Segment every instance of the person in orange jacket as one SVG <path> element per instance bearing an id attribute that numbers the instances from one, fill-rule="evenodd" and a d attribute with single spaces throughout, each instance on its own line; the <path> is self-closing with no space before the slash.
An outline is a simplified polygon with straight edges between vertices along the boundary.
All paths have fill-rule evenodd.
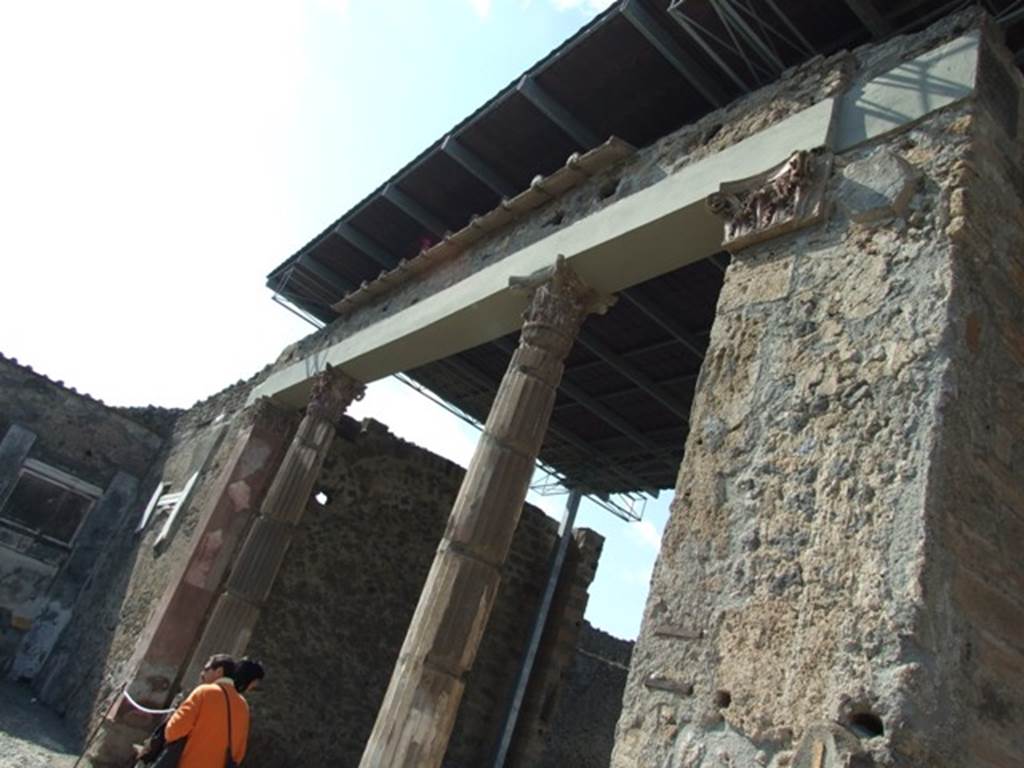
<path id="1" fill-rule="evenodd" d="M 187 737 L 185 746 L 178 764 L 179 768 L 220 768 L 225 765 L 228 749 L 229 715 L 230 710 L 231 756 L 237 765 L 245 756 L 250 723 L 248 706 L 245 700 L 236 690 L 231 676 L 235 670 L 235 663 L 229 655 L 217 654 L 210 658 L 200 673 L 200 683 L 171 716 L 165 727 L 166 740 L 168 744 Z"/>

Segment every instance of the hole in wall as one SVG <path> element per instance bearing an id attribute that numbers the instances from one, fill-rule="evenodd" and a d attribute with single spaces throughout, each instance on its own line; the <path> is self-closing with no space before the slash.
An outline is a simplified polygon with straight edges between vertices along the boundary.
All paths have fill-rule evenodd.
<path id="1" fill-rule="evenodd" d="M 620 182 L 620 178 L 613 178 L 602 184 L 598 190 L 599 198 L 603 200 L 609 198 L 615 194 L 619 188 Z"/>
<path id="2" fill-rule="evenodd" d="M 719 134 L 723 127 L 723 124 L 719 123 L 706 129 L 702 135 L 700 140 L 702 144 L 706 144 L 710 142 Z"/>
<path id="3" fill-rule="evenodd" d="M 732 699 L 730 691 L 724 690 L 720 690 L 715 693 L 714 699 L 716 707 L 720 709 L 728 708 L 731 704 Z"/>
<path id="4" fill-rule="evenodd" d="M 563 223 L 565 216 L 565 212 L 561 210 L 557 210 L 544 224 L 543 227 L 555 227 L 559 226 Z"/>
<path id="5" fill-rule="evenodd" d="M 320 490 L 314 495 L 314 499 L 318 505 L 322 506 L 326 506 L 329 501 L 329 495 L 322 490 Z"/>
<path id="6" fill-rule="evenodd" d="M 848 724 L 850 729 L 857 735 L 862 738 L 872 738 L 884 735 L 884 725 L 881 718 L 877 715 L 869 711 L 859 712 L 850 715 Z"/>

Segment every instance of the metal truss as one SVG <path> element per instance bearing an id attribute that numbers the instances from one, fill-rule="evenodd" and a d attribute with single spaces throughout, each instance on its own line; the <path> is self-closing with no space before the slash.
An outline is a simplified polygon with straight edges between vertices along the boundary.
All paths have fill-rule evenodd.
<path id="1" fill-rule="evenodd" d="M 671 16 L 691 38 L 715 63 L 732 82 L 744 91 L 772 82 L 786 68 L 784 51 L 795 51 L 801 60 L 815 55 L 815 49 L 773 0 L 764 0 L 760 8 L 755 9 L 750 0 L 701 0 L 714 11 L 725 35 L 710 30 L 684 11 L 695 0 L 673 0 L 668 9 Z M 744 70 L 739 72 L 722 57 L 720 50 L 728 52 L 743 62 Z"/>
<path id="2" fill-rule="evenodd" d="M 584 494 L 584 497 L 600 508 L 627 522 L 636 522 L 642 520 L 648 499 L 657 497 L 657 492 L 626 492 L 608 495 Z M 538 459 L 536 463 L 537 470 L 529 489 L 544 497 L 569 493 L 572 486 L 564 475 Z M 478 431 L 483 431 L 483 425 L 478 420 L 442 398 L 404 373 L 394 374 L 396 379 L 432 402 L 441 407 Z"/>

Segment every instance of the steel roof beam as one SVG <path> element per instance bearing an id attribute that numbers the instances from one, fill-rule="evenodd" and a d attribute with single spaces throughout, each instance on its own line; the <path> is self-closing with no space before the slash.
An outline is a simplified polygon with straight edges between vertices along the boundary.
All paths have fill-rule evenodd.
<path id="1" fill-rule="evenodd" d="M 343 221 L 337 225 L 334 230 L 335 234 L 345 240 L 356 249 L 385 269 L 391 269 L 399 260 L 390 254 L 386 249 L 348 223 Z"/>
<path id="2" fill-rule="evenodd" d="M 634 347 L 627 352 L 623 353 L 623 357 L 629 360 L 635 357 L 656 352 L 660 352 L 678 345 L 678 341 L 674 338 L 664 339 L 657 342 L 638 347 Z M 605 363 L 599 359 L 594 359 L 565 366 L 565 371 L 566 375 L 586 372 L 596 368 L 604 367 Z"/>
<path id="3" fill-rule="evenodd" d="M 516 88 L 532 105 L 580 146 L 588 149 L 597 146 L 600 142 L 598 136 L 573 115 L 553 97 L 531 76 L 527 75 L 521 78 Z"/>
<path id="4" fill-rule="evenodd" d="M 786 67 L 777 54 L 759 34 L 751 28 L 733 4 L 733 0 L 710 0 L 712 6 L 729 17 L 734 25 L 760 55 L 764 62 L 774 67 L 776 73 L 780 73 Z"/>
<path id="5" fill-rule="evenodd" d="M 615 474 L 635 488 L 643 490 L 650 490 L 649 486 L 639 482 L 636 478 L 624 472 L 611 462 L 604 455 L 594 451 L 588 443 L 570 431 L 553 423 L 549 423 L 548 431 L 558 439 L 577 450 L 590 461 L 597 463 L 605 471 Z M 442 362 L 456 370 L 459 374 L 481 386 L 492 388 L 493 384 L 488 377 L 470 363 L 458 357 L 445 358 Z M 495 342 L 496 346 L 507 352 L 506 347 Z"/>
<path id="6" fill-rule="evenodd" d="M 669 12 L 672 17 L 717 65 L 742 92 L 750 91 L 750 86 L 740 77 L 708 43 L 692 21 L 682 11 L 683 0 L 675 0 L 669 7 Z"/>
<path id="7" fill-rule="evenodd" d="M 813 57 L 816 53 L 816 49 L 807 39 L 790 19 L 777 5 L 773 0 L 766 0 L 768 5 L 787 28 L 792 36 L 802 45 L 804 54 Z"/>
<path id="8" fill-rule="evenodd" d="M 619 415 L 574 384 L 563 378 L 559 385 L 559 390 L 577 402 L 612 427 L 628 437 L 638 445 L 657 457 L 660 447 L 646 437 Z M 499 339 L 491 343 L 506 353 L 511 354 L 515 349 L 515 345 L 503 339 Z"/>
<path id="9" fill-rule="evenodd" d="M 384 188 L 383 197 L 426 230 L 438 237 L 442 237 L 448 228 L 444 223 L 409 195 L 393 184 L 389 183 Z"/>
<path id="10" fill-rule="evenodd" d="M 630 303 L 669 333 L 700 360 L 704 360 L 705 352 L 705 347 L 697 336 L 683 327 L 681 323 L 669 314 L 645 301 L 629 291 L 622 291 L 618 295 Z"/>
<path id="11" fill-rule="evenodd" d="M 559 389 L 616 430 L 620 432 L 646 451 L 652 458 L 661 459 L 662 448 L 644 435 L 627 421 L 612 410 L 599 402 L 576 385 L 563 380 L 559 385 Z"/>
<path id="12" fill-rule="evenodd" d="M 300 268 L 310 272 L 319 280 L 323 282 L 336 296 L 335 301 L 353 288 L 353 283 L 339 275 L 329 268 L 307 255 L 303 255 L 298 262 Z"/>
<path id="13" fill-rule="evenodd" d="M 633 348 L 621 355 L 628 360 L 647 354 L 661 351 L 680 345 L 680 340 L 674 336 L 673 337 L 642 346 Z M 595 359 L 566 366 L 566 374 L 574 374 L 591 370 L 606 365 L 602 360 Z M 700 344 L 702 338 L 710 337 L 710 330 L 689 334 L 696 343 Z"/>
<path id="14" fill-rule="evenodd" d="M 330 292 L 320 283 L 311 276 L 297 271 L 293 276 L 293 282 L 302 293 L 304 300 L 308 302 L 315 302 L 315 313 L 319 316 L 326 309 L 332 318 L 337 315 L 330 307 L 331 303 L 335 300 Z"/>
<path id="15" fill-rule="evenodd" d="M 635 0 L 627 0 L 620 6 L 619 11 L 674 68 L 714 107 L 720 107 L 732 100 L 719 83 L 670 35 L 645 7 Z"/>
<path id="16" fill-rule="evenodd" d="M 518 190 L 498 172 L 456 138 L 450 134 L 442 141 L 441 150 L 482 183 L 502 198 L 512 198 L 517 194 Z"/>
<path id="17" fill-rule="evenodd" d="M 684 406 L 674 397 L 663 391 L 651 378 L 631 364 L 591 333 L 582 330 L 577 338 L 580 343 L 603 360 L 622 375 L 633 382 L 667 409 L 687 423 L 689 418 L 689 409 Z"/>
<path id="18" fill-rule="evenodd" d="M 863 26 L 869 31 L 874 39 L 884 38 L 893 32 L 893 27 L 878 10 L 870 0 L 844 0 L 845 4 L 855 15 Z"/>
<path id="19" fill-rule="evenodd" d="M 685 436 L 688 432 L 685 426 L 679 426 L 672 428 L 666 428 L 648 432 L 647 435 L 652 439 L 659 441 L 663 439 L 675 437 L 681 433 Z M 617 436 L 616 437 L 604 438 L 594 440 L 589 443 L 593 448 L 611 448 L 623 441 L 623 437 Z M 662 447 L 662 452 L 681 458 L 685 446 L 681 442 L 677 447 L 665 446 Z"/>
<path id="20" fill-rule="evenodd" d="M 689 373 L 662 379 L 656 382 L 656 386 L 663 387 L 676 384 L 685 384 L 695 382 L 699 375 L 698 373 Z M 597 401 L 602 402 L 616 398 L 630 393 L 635 391 L 635 385 L 624 389 L 619 389 L 593 396 Z M 564 401 L 555 404 L 554 410 L 561 410 L 577 404 L 571 401 Z M 600 365 L 606 365 L 602 361 Z"/>

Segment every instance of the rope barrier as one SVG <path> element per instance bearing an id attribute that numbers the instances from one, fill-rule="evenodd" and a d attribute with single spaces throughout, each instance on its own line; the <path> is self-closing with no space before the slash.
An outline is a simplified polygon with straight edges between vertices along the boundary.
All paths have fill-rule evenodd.
<path id="1" fill-rule="evenodd" d="M 128 703 L 137 710 L 143 713 L 151 715 L 164 715 L 173 713 L 176 708 L 164 709 L 154 709 L 145 707 L 134 700 L 128 692 L 126 684 L 123 692 L 123 696 Z"/>

